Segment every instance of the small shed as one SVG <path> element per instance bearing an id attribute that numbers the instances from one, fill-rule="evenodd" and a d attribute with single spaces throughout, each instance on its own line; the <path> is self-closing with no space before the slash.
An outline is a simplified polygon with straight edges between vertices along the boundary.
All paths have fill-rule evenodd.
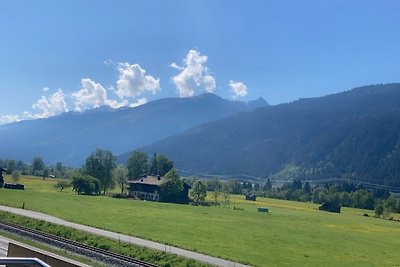
<path id="1" fill-rule="evenodd" d="M 269 212 L 269 209 L 265 207 L 258 207 L 257 210 L 257 212 Z"/>
<path id="2" fill-rule="evenodd" d="M 326 202 L 322 204 L 319 208 L 319 210 L 324 211 L 339 213 L 341 212 L 341 206 L 339 204 L 331 202 Z"/>
<path id="3" fill-rule="evenodd" d="M 249 193 L 245 195 L 245 199 L 248 200 L 252 201 L 256 201 L 257 196 L 255 196 L 257 195 L 253 193 Z"/>

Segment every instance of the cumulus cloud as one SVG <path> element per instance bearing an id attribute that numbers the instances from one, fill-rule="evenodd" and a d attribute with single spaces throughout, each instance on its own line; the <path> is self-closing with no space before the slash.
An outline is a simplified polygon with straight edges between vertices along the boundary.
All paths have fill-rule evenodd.
<path id="1" fill-rule="evenodd" d="M 117 85 L 116 94 L 122 99 L 125 97 L 133 97 L 138 96 L 148 91 L 152 92 L 153 94 L 160 90 L 160 80 L 149 75 L 146 75 L 146 71 L 137 64 L 120 63 L 118 64 L 119 78 Z"/>
<path id="2" fill-rule="evenodd" d="M 74 98 L 75 102 L 75 111 L 81 111 L 85 109 L 93 108 L 98 107 L 105 105 L 109 106 L 113 108 L 117 108 L 128 105 L 128 101 L 126 100 L 119 102 L 115 100 L 108 99 L 107 92 L 101 84 L 95 82 L 88 78 L 83 78 L 85 79 L 81 79 L 81 83 L 82 87 L 78 92 L 72 93 L 72 97 Z"/>
<path id="3" fill-rule="evenodd" d="M 65 96 L 62 90 L 58 89 L 54 94 L 49 97 L 43 96 L 35 103 L 32 106 L 33 110 L 34 109 L 40 110 L 40 113 L 33 115 L 33 117 L 38 118 L 45 118 L 59 114 L 68 111 L 67 103 L 65 101 Z"/>
<path id="4" fill-rule="evenodd" d="M 0 124 L 5 124 L 19 121 L 21 120 L 19 116 L 17 115 L 1 115 L 0 118 Z"/>
<path id="5" fill-rule="evenodd" d="M 247 86 L 244 83 L 240 82 L 238 82 L 231 80 L 229 83 L 231 90 L 234 94 L 234 97 L 243 97 L 248 94 L 247 90 Z"/>
<path id="6" fill-rule="evenodd" d="M 206 91 L 211 92 L 215 91 L 216 87 L 216 83 L 214 78 L 208 72 L 208 68 L 204 65 L 207 61 L 208 57 L 200 54 L 199 52 L 194 50 L 190 50 L 186 56 L 183 62 L 184 66 L 182 68 L 175 63 L 173 63 L 169 66 L 182 71 L 180 73 L 172 78 L 172 80 L 176 87 L 180 96 L 183 97 L 188 97 L 193 96 L 196 89 L 202 86 Z"/>
<path id="7" fill-rule="evenodd" d="M 50 90 L 50 88 L 48 87 L 43 87 L 42 90 L 44 92 L 46 92 Z"/>

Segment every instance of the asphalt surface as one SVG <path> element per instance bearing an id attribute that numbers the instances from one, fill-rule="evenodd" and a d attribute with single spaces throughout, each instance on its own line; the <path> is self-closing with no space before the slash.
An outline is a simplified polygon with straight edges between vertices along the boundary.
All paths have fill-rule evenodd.
<path id="1" fill-rule="evenodd" d="M 107 238 L 115 240 L 119 240 L 122 242 L 133 244 L 153 249 L 159 250 L 200 261 L 213 265 L 217 266 L 230 267 L 244 267 L 249 266 L 242 264 L 218 258 L 194 252 L 171 246 L 164 244 L 143 239 L 100 229 L 84 225 L 69 222 L 59 218 L 42 213 L 27 210 L 16 208 L 9 207 L 0 205 L 0 210 L 5 211 L 16 214 L 41 220 L 68 227 L 80 230 L 93 234 L 103 236 Z"/>

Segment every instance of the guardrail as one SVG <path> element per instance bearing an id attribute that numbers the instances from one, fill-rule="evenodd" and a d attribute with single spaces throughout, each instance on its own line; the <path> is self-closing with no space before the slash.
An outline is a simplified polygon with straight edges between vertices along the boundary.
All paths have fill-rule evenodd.
<path id="1" fill-rule="evenodd" d="M 0 265 L 7 265 L 7 267 L 17 266 L 21 266 L 21 265 L 29 267 L 31 266 L 34 267 L 52 267 L 39 259 L 35 258 L 29 258 L 13 257 L 9 257 L 3 258 L 5 257 L 0 257 Z"/>

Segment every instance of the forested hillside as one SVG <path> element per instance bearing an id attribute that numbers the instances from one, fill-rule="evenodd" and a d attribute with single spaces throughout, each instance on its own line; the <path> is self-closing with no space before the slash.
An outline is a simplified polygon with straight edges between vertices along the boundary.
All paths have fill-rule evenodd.
<path id="1" fill-rule="evenodd" d="M 237 175 L 243 174 L 276 179 L 319 179 L 344 177 L 400 187 L 400 84 L 388 84 L 362 87 L 341 93 L 318 98 L 303 99 L 290 103 L 258 109 L 252 112 L 236 114 L 224 119 L 193 128 L 182 134 L 166 139 L 144 148 L 145 151 L 163 153 L 174 160 L 175 165 L 180 169 L 195 173 Z"/>
<path id="2" fill-rule="evenodd" d="M 212 94 L 204 94 L 199 96 L 187 98 L 168 98 L 157 100 L 135 108 L 114 109 L 102 107 L 81 113 L 75 112 L 65 113 L 51 118 L 24 121 L 0 126 L 0 158 L 21 160 L 27 162 L 31 162 L 34 156 L 41 156 L 46 163 L 51 164 L 60 162 L 68 166 L 79 166 L 84 163 L 84 159 L 96 148 L 101 148 L 109 150 L 116 154 L 125 152 L 151 143 L 157 140 L 183 132 L 191 127 L 225 117 L 241 111 L 249 111 L 262 106 L 268 105 L 264 99 L 259 99 L 255 101 L 246 102 L 226 100 Z"/>

